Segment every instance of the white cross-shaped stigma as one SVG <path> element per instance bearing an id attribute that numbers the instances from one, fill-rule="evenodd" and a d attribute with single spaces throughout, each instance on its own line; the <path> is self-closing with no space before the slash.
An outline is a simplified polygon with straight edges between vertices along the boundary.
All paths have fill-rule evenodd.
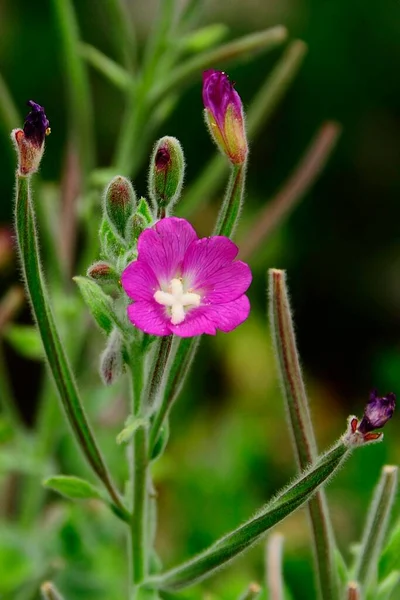
<path id="1" fill-rule="evenodd" d="M 180 279 L 175 278 L 170 281 L 169 291 L 165 292 L 161 290 L 155 291 L 154 298 L 158 303 L 171 309 L 171 321 L 173 325 L 177 325 L 183 322 L 185 318 L 185 308 L 200 306 L 201 296 L 193 292 L 184 292 L 182 282 Z"/>

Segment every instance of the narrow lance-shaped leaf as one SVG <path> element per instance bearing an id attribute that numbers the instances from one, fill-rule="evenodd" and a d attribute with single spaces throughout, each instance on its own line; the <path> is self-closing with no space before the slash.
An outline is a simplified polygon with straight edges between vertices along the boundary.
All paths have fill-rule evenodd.
<path id="1" fill-rule="evenodd" d="M 58 333 L 47 296 L 39 259 L 39 251 L 34 212 L 30 196 L 29 177 L 17 176 L 17 191 L 15 213 L 16 230 L 24 274 L 34 313 L 41 336 L 46 357 L 61 399 L 63 407 L 77 441 L 89 463 L 108 491 L 113 501 L 121 510 L 125 510 L 106 466 L 86 417 L 74 378 Z"/>
<path id="2" fill-rule="evenodd" d="M 151 579 L 152 584 L 161 589 L 172 590 L 189 586 L 208 576 L 248 548 L 260 540 L 267 531 L 310 499 L 319 487 L 335 473 L 349 453 L 349 449 L 340 441 L 338 444 L 318 459 L 317 463 L 304 473 L 297 480 L 282 491 L 270 502 L 263 507 L 254 517 L 232 532 L 223 537 L 206 550 L 191 560 L 157 577 Z"/>
<path id="3" fill-rule="evenodd" d="M 101 492 L 89 482 L 78 477 L 63 475 L 57 475 L 46 479 L 43 483 L 44 487 L 51 489 L 68 498 L 73 499 L 102 499 Z"/>

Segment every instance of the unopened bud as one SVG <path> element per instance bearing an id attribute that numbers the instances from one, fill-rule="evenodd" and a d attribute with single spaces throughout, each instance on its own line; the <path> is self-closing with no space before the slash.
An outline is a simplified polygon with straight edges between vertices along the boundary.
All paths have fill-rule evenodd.
<path id="1" fill-rule="evenodd" d="M 87 276 L 101 284 L 112 283 L 118 281 L 118 276 L 115 270 L 106 262 L 102 261 L 98 261 L 90 266 L 87 271 Z"/>
<path id="2" fill-rule="evenodd" d="M 203 101 L 205 109 L 205 119 L 212 137 L 221 151 L 226 154 L 232 164 L 241 165 L 246 161 L 248 151 L 248 147 L 244 124 L 244 118 L 241 98 L 234 88 L 233 84 L 224 72 L 210 69 L 203 73 Z"/>
<path id="3" fill-rule="evenodd" d="M 173 137 L 167 136 L 160 139 L 156 144 L 151 159 L 149 177 L 149 192 L 156 211 L 159 218 L 165 217 L 167 208 L 172 206 L 178 199 L 181 192 L 184 176 L 185 165 L 183 152 L 179 141 Z"/>
<path id="4" fill-rule="evenodd" d="M 18 156 L 18 174 L 22 176 L 28 176 L 34 173 L 38 170 L 44 150 L 44 141 L 46 136 L 50 134 L 49 122 L 47 118 L 43 107 L 31 100 L 27 103 L 31 110 L 26 117 L 23 129 L 14 129 L 11 134 L 11 138 L 16 148 Z"/>
<path id="5" fill-rule="evenodd" d="M 117 176 L 112 179 L 107 188 L 105 194 L 105 212 L 110 222 L 114 227 L 119 235 L 125 239 L 125 231 L 128 222 L 135 209 L 136 203 L 136 196 L 131 182 L 123 176 Z"/>
<path id="6" fill-rule="evenodd" d="M 396 398 L 394 393 L 389 393 L 383 397 L 379 397 L 377 390 L 372 390 L 368 403 L 365 408 L 364 415 L 362 420 L 358 427 L 358 431 L 363 434 L 367 434 L 372 431 L 382 428 L 393 415 L 395 408 L 395 402 Z"/>
<path id="7" fill-rule="evenodd" d="M 120 332 L 115 328 L 111 333 L 105 349 L 100 358 L 100 366 L 99 370 L 102 381 L 107 386 L 111 385 L 121 376 L 123 368 L 123 346 Z"/>
<path id="8" fill-rule="evenodd" d="M 63 600 L 63 599 L 61 595 L 56 588 L 52 582 L 46 582 L 44 583 L 43 583 L 40 589 L 43 600 Z"/>

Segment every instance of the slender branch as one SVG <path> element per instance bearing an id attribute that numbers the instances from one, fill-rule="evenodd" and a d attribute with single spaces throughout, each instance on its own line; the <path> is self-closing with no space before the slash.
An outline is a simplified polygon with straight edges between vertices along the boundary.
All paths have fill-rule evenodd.
<path id="1" fill-rule="evenodd" d="M 393 506 L 398 484 L 398 467 L 388 465 L 383 467 L 381 477 L 377 487 L 368 513 L 362 541 L 354 571 L 354 577 L 360 584 L 364 591 L 376 575 L 378 561 L 386 533 L 391 510 Z"/>
<path id="2" fill-rule="evenodd" d="M 187 562 L 158 576 L 149 579 L 149 583 L 161 589 L 172 590 L 183 588 L 191 585 L 211 575 L 215 570 L 228 563 L 235 557 L 260 540 L 267 531 L 310 499 L 321 485 L 325 483 L 337 470 L 349 454 L 349 449 L 340 442 L 319 458 L 316 464 L 312 466 L 294 482 L 278 494 L 271 502 L 266 505 L 251 519 L 232 532 L 221 538 L 206 550 Z"/>
<path id="3" fill-rule="evenodd" d="M 201 336 L 191 338 L 175 338 L 174 342 L 175 348 L 171 351 L 172 360 L 170 363 L 167 377 L 165 383 L 164 392 L 160 408 L 155 414 L 150 435 L 150 451 L 152 452 L 157 441 L 162 427 L 168 417 L 171 409 L 180 392 L 185 381 L 200 343 Z"/>
<path id="4" fill-rule="evenodd" d="M 224 200 L 219 213 L 215 230 L 214 235 L 222 235 L 228 237 L 232 237 L 235 231 L 239 218 L 243 203 L 244 190 L 245 184 L 246 164 L 241 165 L 233 165 L 231 174 Z"/>
<path id="5" fill-rule="evenodd" d="M 341 130 L 341 126 L 333 122 L 327 122 L 322 125 L 296 168 L 278 194 L 272 199 L 255 219 L 243 237 L 241 244 L 241 257 L 246 260 L 258 249 L 276 227 L 281 224 L 284 219 L 314 184 L 325 166 L 338 140 Z"/>
<path id="6" fill-rule="evenodd" d="M 299 471 L 303 470 L 307 464 L 316 460 L 317 454 L 317 447 L 298 355 L 290 307 L 285 280 L 285 272 L 272 268 L 269 273 L 270 281 L 269 287 L 270 293 L 270 319 L 274 345 L 277 354 L 279 371 L 288 415 L 289 425 L 292 437 Z M 327 504 L 324 491 L 320 490 L 310 502 L 308 506 L 311 524 L 314 552 L 317 568 L 317 578 L 320 596 L 325 600 L 336 600 L 338 593 L 338 586 L 336 570 L 334 564 L 335 542 Z"/>
<path id="7" fill-rule="evenodd" d="M 270 600 L 284 600 L 284 588 L 282 570 L 282 565 L 283 535 L 279 533 L 271 535 L 267 543 L 266 562 L 267 583 L 268 587 Z"/>

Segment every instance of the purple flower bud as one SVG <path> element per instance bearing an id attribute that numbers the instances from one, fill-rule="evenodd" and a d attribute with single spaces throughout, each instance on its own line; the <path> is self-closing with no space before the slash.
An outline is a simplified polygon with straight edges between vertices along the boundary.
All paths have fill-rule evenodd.
<path id="1" fill-rule="evenodd" d="M 25 139 L 38 148 L 41 148 L 44 142 L 45 136 L 49 134 L 49 121 L 46 116 L 44 108 L 38 104 L 31 100 L 28 100 L 27 105 L 31 107 L 31 111 L 28 114 L 25 119 L 23 130 L 25 135 Z"/>
<path id="2" fill-rule="evenodd" d="M 11 134 L 11 138 L 16 148 L 18 156 L 18 174 L 24 176 L 30 176 L 38 170 L 44 150 L 44 140 L 46 135 L 49 135 L 50 131 L 49 122 L 45 114 L 43 107 L 31 100 L 27 104 L 32 108 L 25 120 L 23 129 L 14 129 Z"/>
<path id="3" fill-rule="evenodd" d="M 203 101 L 205 108 L 206 120 L 213 138 L 222 151 L 226 154 L 233 164 L 243 164 L 246 160 L 248 148 L 244 125 L 244 121 L 242 103 L 239 95 L 234 88 L 228 77 L 224 72 L 211 69 L 203 72 Z"/>
<path id="4" fill-rule="evenodd" d="M 372 390 L 369 401 L 365 408 L 363 419 L 358 427 L 358 431 L 364 434 L 383 427 L 392 416 L 394 412 L 396 398 L 394 393 L 389 393 L 384 397 L 379 397 L 377 394 L 377 390 Z"/>

